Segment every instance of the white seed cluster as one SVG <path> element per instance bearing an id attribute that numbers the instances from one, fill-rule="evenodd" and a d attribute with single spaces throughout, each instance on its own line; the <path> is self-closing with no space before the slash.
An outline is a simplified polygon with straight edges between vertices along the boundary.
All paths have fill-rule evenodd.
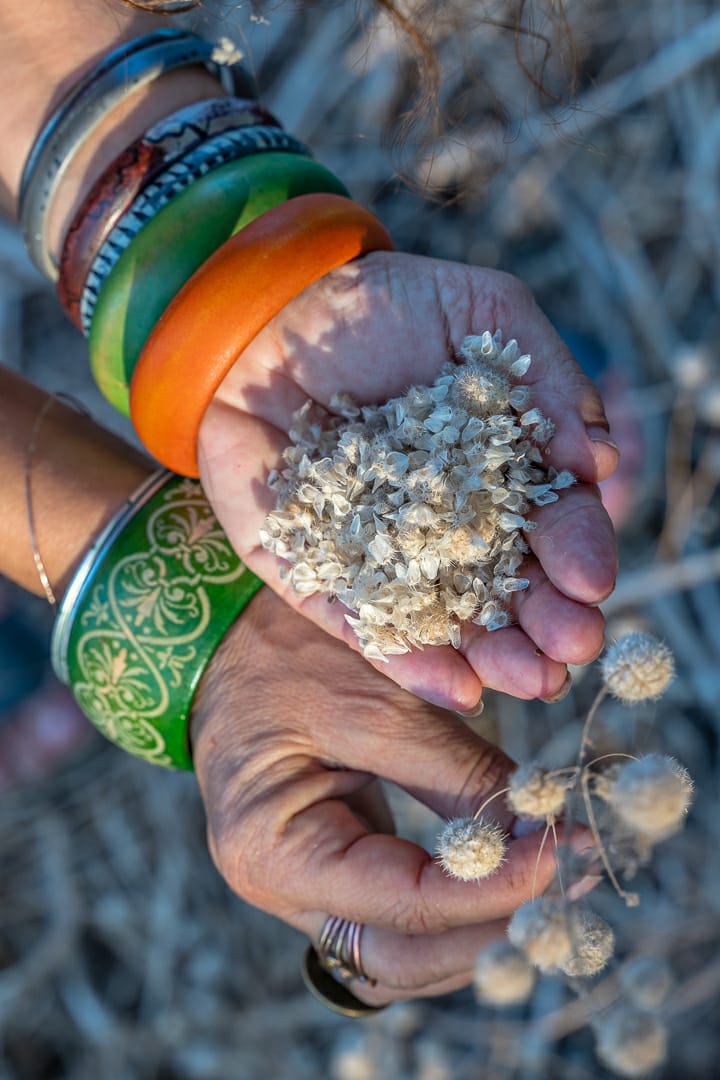
<path id="1" fill-rule="evenodd" d="M 573 947 L 572 956 L 560 965 L 562 971 L 572 977 L 589 977 L 601 972 L 614 952 L 614 934 L 607 922 L 587 905 L 573 905 L 570 918 Z"/>
<path id="2" fill-rule="evenodd" d="M 604 1064 L 623 1077 L 641 1077 L 664 1062 L 667 1054 L 667 1030 L 658 1017 L 624 1004 L 615 1007 L 597 1021 L 595 1025 L 597 1055 Z"/>
<path id="3" fill-rule="evenodd" d="M 526 374 L 531 362 L 513 339 L 504 345 L 500 331 L 465 338 L 457 362 L 446 361 L 432 386 L 412 386 L 407 393 L 378 406 L 359 407 L 348 395 L 337 395 L 329 402 L 334 416 L 308 403 L 295 416 L 282 471 L 270 473 L 269 485 L 277 494 L 277 509 L 269 514 L 259 535 L 262 545 L 290 564 L 287 573 L 295 591 L 305 596 L 324 591 L 336 597 L 356 614 L 347 617 L 367 657 L 380 660 L 425 644 L 460 644 L 461 623 L 471 621 L 492 631 L 510 623 L 509 597 L 530 583 L 517 573 L 529 549 L 523 534 L 535 526 L 526 516 L 531 509 L 556 501 L 559 491 L 575 482 L 570 472 L 543 468 L 544 451 L 554 432 L 554 424 L 529 404 L 530 389 L 514 382 Z"/>
<path id="4" fill-rule="evenodd" d="M 536 970 L 532 967 L 523 953 L 506 940 L 498 940 L 483 949 L 476 958 L 474 974 L 474 990 L 479 1001 L 489 1004 L 502 1006 L 516 1004 L 526 1001 L 533 990 L 537 976 Z"/>
<path id="5" fill-rule="evenodd" d="M 651 753 L 613 768 L 608 779 L 599 791 L 611 807 L 617 818 L 630 830 L 652 842 L 664 839 L 680 829 L 692 799 L 694 784 L 687 770 L 671 756 Z"/>
<path id="6" fill-rule="evenodd" d="M 569 960 L 573 953 L 572 930 L 565 905 L 562 901 L 546 897 L 542 897 L 522 904 L 514 913 L 508 926 L 508 936 L 511 943 L 523 951 L 529 961 L 542 971 L 553 972 Z"/>
<path id="7" fill-rule="evenodd" d="M 487 877 L 498 869 L 504 860 L 506 849 L 506 837 L 501 827 L 492 822 L 485 821 L 481 818 L 460 818 L 448 821 L 437 839 L 436 851 L 438 859 L 446 873 L 455 878 L 465 881 L 474 881 Z"/>
<path id="8" fill-rule="evenodd" d="M 601 670 L 604 683 L 613 696 L 622 702 L 631 705 L 641 701 L 657 699 L 662 695 L 674 676 L 674 658 L 669 648 L 651 634 L 635 632 L 621 638 L 609 646 L 601 660 Z"/>
<path id="9" fill-rule="evenodd" d="M 567 782 L 561 775 L 543 768 L 536 763 L 529 763 L 518 767 L 510 777 L 507 798 L 508 805 L 516 815 L 526 819 L 556 819 L 564 810 Z"/>

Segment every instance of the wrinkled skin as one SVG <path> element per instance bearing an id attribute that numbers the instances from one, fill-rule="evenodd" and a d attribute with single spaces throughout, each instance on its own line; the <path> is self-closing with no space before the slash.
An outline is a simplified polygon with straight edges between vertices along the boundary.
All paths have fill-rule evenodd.
<path id="1" fill-rule="evenodd" d="M 548 465 L 571 470 L 579 481 L 556 502 L 532 513 L 538 527 L 527 535 L 532 552 L 521 572 L 532 581 L 528 591 L 513 594 L 515 625 L 492 633 L 468 623 L 459 651 L 444 645 L 393 657 L 380 667 L 389 678 L 427 700 L 446 708 L 469 711 L 479 700 L 484 685 L 522 698 L 552 698 L 563 688 L 567 665 L 593 660 L 603 646 L 603 619 L 596 605 L 612 591 L 617 567 L 614 534 L 595 485 L 610 475 L 617 465 L 617 450 L 609 438 L 601 400 L 525 287 L 509 275 L 454 263 L 395 253 L 375 253 L 333 272 L 303 292 L 262 331 L 230 371 L 203 421 L 199 443 L 201 478 L 214 508 L 239 554 L 288 603 L 332 635 L 358 647 L 340 604 L 329 605 L 321 595 L 303 599 L 279 579 L 280 561 L 259 546 L 258 533 L 274 498 L 266 483 L 269 470 L 279 465 L 294 411 L 310 398 L 326 406 L 334 393 L 345 391 L 364 403 L 384 401 L 415 383 L 430 383 L 467 334 L 500 329 L 534 357 L 524 382 L 532 387 L 531 404 L 555 421 L 557 431 L 547 454 Z"/>
<path id="2" fill-rule="evenodd" d="M 446 818 L 472 815 L 489 795 L 504 789 L 513 761 L 472 732 L 456 716 L 407 693 L 350 650 L 295 613 L 268 588 L 257 595 L 224 640 L 198 690 L 192 724 L 194 761 L 207 812 L 209 846 L 221 874 L 240 896 L 317 940 L 328 913 L 366 923 L 361 945 L 364 969 L 378 985 L 352 983 L 353 992 L 372 1004 L 448 992 L 470 982 L 475 953 L 504 932 L 507 917 L 521 903 L 547 887 L 555 872 L 554 847 L 548 842 L 538 860 L 542 832 L 533 832 L 510 841 L 506 863 L 492 876 L 478 883 L 452 881 L 424 848 L 393 835 L 392 817 L 375 776 L 379 773 Z M 487 814 L 508 828 L 512 821 L 501 796 L 488 805 Z M 591 839 L 580 829 L 571 837 L 576 850 L 587 850 Z M 589 878 L 574 884 L 578 895 L 595 883 Z"/>

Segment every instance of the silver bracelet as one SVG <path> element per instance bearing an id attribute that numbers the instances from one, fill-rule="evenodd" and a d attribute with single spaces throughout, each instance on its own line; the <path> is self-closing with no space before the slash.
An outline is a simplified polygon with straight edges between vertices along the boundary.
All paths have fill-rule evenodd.
<path id="1" fill-rule="evenodd" d="M 219 79 L 223 88 L 229 93 L 251 96 L 246 77 L 234 62 L 228 61 L 226 51 L 188 31 L 175 28 L 163 28 L 124 44 L 108 54 L 72 89 L 55 110 L 36 138 L 24 166 L 19 192 L 19 222 L 29 254 L 36 266 L 54 282 L 58 276 L 57 263 L 48 249 L 47 232 L 50 210 L 64 175 L 76 154 L 107 114 L 133 92 L 173 69 L 200 64 Z"/>

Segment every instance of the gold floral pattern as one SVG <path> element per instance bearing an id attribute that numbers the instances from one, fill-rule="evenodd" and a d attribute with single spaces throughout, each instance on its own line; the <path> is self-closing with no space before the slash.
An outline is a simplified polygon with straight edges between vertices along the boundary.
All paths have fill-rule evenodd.
<path id="1" fill-rule="evenodd" d="M 200 484 L 186 479 L 172 478 L 139 509 L 95 571 L 94 578 L 73 626 L 70 650 L 73 690 L 82 708 L 99 729 L 124 750 L 157 764 L 191 767 L 186 742 L 186 722 L 195 687 L 222 633 L 244 604 L 248 589 L 226 588 L 251 575 L 238 558 L 209 506 Z"/>

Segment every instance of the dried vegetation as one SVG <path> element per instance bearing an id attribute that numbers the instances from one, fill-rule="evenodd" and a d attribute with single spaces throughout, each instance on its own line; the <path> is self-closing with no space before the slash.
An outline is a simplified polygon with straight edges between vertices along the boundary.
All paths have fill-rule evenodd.
<path id="1" fill-rule="evenodd" d="M 593 753 L 668 754 L 688 767 L 697 787 L 695 804 L 683 833 L 661 841 L 649 870 L 619 834 L 607 854 L 633 872 L 641 906 L 625 909 L 604 885 L 593 892 L 592 907 L 613 926 L 618 966 L 589 980 L 582 997 L 568 993 L 565 978 L 543 975 L 529 1001 L 502 1009 L 478 1006 L 470 992 L 435 1002 L 397 1006 L 364 1026 L 329 1015 L 305 994 L 297 971 L 301 947 L 298 937 L 231 898 L 205 855 L 200 809 L 191 785 L 101 749 L 47 786 L 0 798 L 0 1077 L 4 1080 L 190 1080 L 265 1079 L 400 1080 L 585 1080 L 605 1074 L 594 1058 L 595 1040 L 605 1064 L 634 1076 L 665 1055 L 656 1076 L 703 1080 L 715 1071 L 718 1054 L 720 839 L 717 809 L 720 611 L 717 483 L 720 476 L 720 239 L 719 12 L 711 1 L 654 0 L 644 5 L 574 0 L 566 5 L 578 74 L 577 104 L 564 104 L 568 52 L 537 5 L 525 5 L 525 19 L 554 42 L 545 74 L 549 97 L 530 91 L 513 52 L 536 71 L 544 56 L 542 36 L 514 36 L 501 28 L 511 5 L 492 4 L 493 23 L 479 20 L 480 5 L 450 2 L 435 38 L 442 71 L 441 118 L 452 130 L 427 152 L 410 132 L 395 158 L 376 134 L 389 115 L 402 109 L 413 74 L 412 50 L 365 4 L 357 20 L 355 3 L 269 4 L 251 19 L 250 6 L 216 5 L 192 16 L 203 27 L 217 6 L 222 30 L 239 34 L 273 111 L 386 220 L 400 248 L 499 267 L 524 277 L 585 364 L 600 377 L 612 396 L 614 429 L 624 443 L 632 498 L 607 488 L 623 515 L 621 576 L 606 609 L 611 635 L 653 629 L 674 653 L 679 674 L 662 700 L 632 710 L 606 699 L 593 722 Z M 116 423 L 87 382 L 85 349 L 63 323 L 54 298 L 22 263 L 14 234 L 2 227 L 0 326 L 5 361 L 56 389 L 56 356 L 63 356 L 63 388 L 81 396 L 95 414 Z M 512 756 L 557 770 L 574 758 L 595 688 L 580 670 L 573 696 L 551 708 L 498 697 L 477 724 L 484 732 L 492 722 Z M 399 826 L 431 846 L 438 823 L 396 796 Z M 428 203 L 392 177 L 398 160 L 407 177 L 433 187 L 440 200 Z M 638 1013 L 614 1010 L 621 993 L 635 997 Z M 516 958 L 515 985 L 532 982 Z M 463 21 L 461 34 L 449 34 L 453 9 Z"/>

